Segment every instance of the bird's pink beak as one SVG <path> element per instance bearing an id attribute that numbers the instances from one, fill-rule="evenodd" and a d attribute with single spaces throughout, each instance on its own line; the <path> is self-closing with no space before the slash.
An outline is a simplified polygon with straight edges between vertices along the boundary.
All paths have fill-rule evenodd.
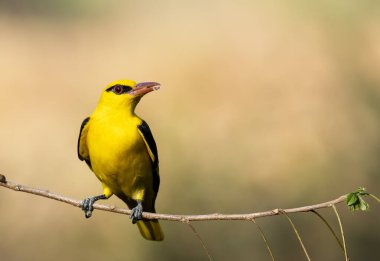
<path id="1" fill-rule="evenodd" d="M 160 84 L 156 82 L 140 82 L 142 83 L 137 83 L 134 88 L 130 91 L 130 94 L 134 96 L 142 96 L 152 91 L 160 89 Z"/>

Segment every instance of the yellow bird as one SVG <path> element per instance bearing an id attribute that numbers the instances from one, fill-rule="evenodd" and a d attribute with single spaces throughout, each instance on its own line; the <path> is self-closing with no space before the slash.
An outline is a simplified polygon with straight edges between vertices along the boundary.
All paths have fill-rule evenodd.
<path id="1" fill-rule="evenodd" d="M 96 108 L 92 115 L 84 120 L 81 126 L 80 131 L 77 150 L 79 159 L 84 160 L 100 181 L 103 188 L 103 194 L 85 199 L 82 203 L 82 208 L 87 219 L 91 216 L 94 202 L 100 199 L 107 199 L 114 194 L 125 202 L 131 210 L 132 223 L 136 223 L 144 239 L 160 241 L 165 237 L 157 220 L 148 220 L 142 219 L 142 210 L 155 213 L 155 200 L 158 192 L 160 180 L 159 176 L 158 155 L 156 145 L 148 124 L 135 114 L 135 107 L 144 95 L 160 88 L 160 84 L 155 82 L 148 82 L 136 83 L 130 80 L 119 80 L 108 85 L 103 92 Z"/>

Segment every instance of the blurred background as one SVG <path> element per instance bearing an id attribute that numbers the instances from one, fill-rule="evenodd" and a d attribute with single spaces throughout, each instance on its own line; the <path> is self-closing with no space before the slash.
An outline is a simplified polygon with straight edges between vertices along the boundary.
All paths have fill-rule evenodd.
<path id="1" fill-rule="evenodd" d="M 79 128 L 83 119 L 91 114 L 103 89 L 110 82 L 120 78 L 161 82 L 162 89 L 143 98 L 136 112 L 150 124 L 158 146 L 160 159 L 161 185 L 156 204 L 158 212 L 182 214 L 225 213 L 243 213 L 301 206 L 330 200 L 363 186 L 370 192 L 379 195 L 380 175 L 380 2 L 372 0 L 301 1 L 293 0 L 250 1 L 246 0 L 190 1 L 98 1 L 0 0 L 0 172 L 12 181 L 45 189 L 79 199 L 102 192 L 100 184 L 84 163 L 78 160 L 76 150 Z M 180 223 L 161 221 L 167 239 L 161 243 L 146 242 L 126 216 L 96 211 L 91 219 L 86 220 L 81 210 L 55 201 L 0 188 L 0 259 L 5 261 L 26 260 L 208 260 L 201 245 L 188 226 Z M 205 242 L 214 260 L 271 260 L 254 223 L 233 221 L 193 223 Z M 371 209 L 368 213 L 352 213 L 343 205 L 338 206 L 345 232 L 349 256 L 354 260 L 380 260 L 380 206 L 369 198 Z M 313 260 L 343 260 L 342 252 L 324 224 L 312 213 L 291 215 Z M 256 220 L 262 227 L 278 260 L 305 260 L 302 250 L 285 217 L 271 217 Z M 337 222 L 332 209 L 320 211 L 338 232 Z M 123 203 L 115 197 L 105 203 L 123 207 Z"/>

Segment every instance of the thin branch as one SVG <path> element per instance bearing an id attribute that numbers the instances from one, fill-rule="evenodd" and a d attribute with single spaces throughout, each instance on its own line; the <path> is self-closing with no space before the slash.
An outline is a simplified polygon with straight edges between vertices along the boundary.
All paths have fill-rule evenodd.
<path id="1" fill-rule="evenodd" d="M 344 248 L 337 235 L 326 219 L 320 214 L 315 210 L 310 211 L 312 212 L 320 218 L 329 229 L 330 231 L 333 235 L 337 242 L 341 248 L 344 254 Z"/>
<path id="2" fill-rule="evenodd" d="M 369 194 L 369 196 L 376 200 L 379 204 L 380 202 L 380 198 L 379 198 L 372 194 Z"/>
<path id="3" fill-rule="evenodd" d="M 308 261 L 310 261 L 311 260 L 305 247 L 299 233 L 291 219 L 285 212 L 284 214 L 287 218 L 293 229 L 293 230 L 295 233 L 299 241 L 301 246 Z"/>
<path id="4" fill-rule="evenodd" d="M 335 213 L 339 223 L 340 229 L 341 232 L 343 245 L 344 251 L 345 260 L 348 261 L 349 261 L 349 258 L 348 258 L 346 246 L 344 233 L 340 217 L 336 208 L 334 204 L 332 207 Z"/>
<path id="5" fill-rule="evenodd" d="M 258 229 L 265 244 L 269 254 L 271 256 L 272 260 L 273 261 L 275 261 L 275 259 L 272 252 L 271 248 L 267 239 L 262 229 L 259 225 L 255 220 L 256 219 L 252 219 L 252 221 L 256 226 Z"/>
<path id="6" fill-rule="evenodd" d="M 204 250 L 210 261 L 214 261 L 213 260 L 205 243 L 200 235 L 195 228 L 190 222 L 190 221 L 185 222 L 187 223 L 187 224 L 190 228 L 196 237 L 197 237 L 201 244 Z"/>
<path id="7" fill-rule="evenodd" d="M 308 212 L 312 210 L 324 208 L 329 208 L 336 204 L 346 201 L 347 196 L 343 195 L 333 200 L 317 204 L 294 208 L 286 209 L 276 209 L 260 212 L 244 214 L 222 214 L 218 213 L 199 215 L 185 215 L 163 214 L 143 212 L 143 218 L 148 219 L 157 219 L 162 220 L 183 222 L 194 221 L 226 220 L 241 220 L 250 221 L 262 217 L 275 216 L 277 215 L 301 212 Z M 76 207 L 81 207 L 82 200 L 73 199 L 65 196 L 50 192 L 51 191 L 26 186 L 9 181 L 6 181 L 4 176 L 1 175 L 0 178 L 0 186 L 17 191 L 33 194 L 66 203 Z M 120 208 L 110 205 L 96 204 L 93 205 L 94 209 L 112 212 L 121 214 L 130 215 L 130 209 Z"/>

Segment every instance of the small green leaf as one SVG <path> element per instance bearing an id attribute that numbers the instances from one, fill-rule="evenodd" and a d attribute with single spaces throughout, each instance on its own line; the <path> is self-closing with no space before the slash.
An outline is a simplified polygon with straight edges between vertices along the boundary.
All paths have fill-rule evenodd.
<path id="1" fill-rule="evenodd" d="M 357 194 L 360 195 L 369 195 L 369 194 L 364 187 L 359 187 L 357 191 Z"/>
<path id="2" fill-rule="evenodd" d="M 359 210 L 365 211 L 369 210 L 369 204 L 361 197 L 369 195 L 369 193 L 367 193 L 364 187 L 359 187 L 356 191 L 348 194 L 346 202 L 351 211 Z"/>
<path id="3" fill-rule="evenodd" d="M 360 210 L 365 211 L 369 210 L 369 204 L 365 201 L 362 199 L 363 198 L 359 196 L 360 206 Z"/>
<path id="4" fill-rule="evenodd" d="M 353 193 L 348 194 L 347 199 L 347 205 L 350 206 L 355 205 L 358 200 L 358 198 L 355 192 Z"/>

